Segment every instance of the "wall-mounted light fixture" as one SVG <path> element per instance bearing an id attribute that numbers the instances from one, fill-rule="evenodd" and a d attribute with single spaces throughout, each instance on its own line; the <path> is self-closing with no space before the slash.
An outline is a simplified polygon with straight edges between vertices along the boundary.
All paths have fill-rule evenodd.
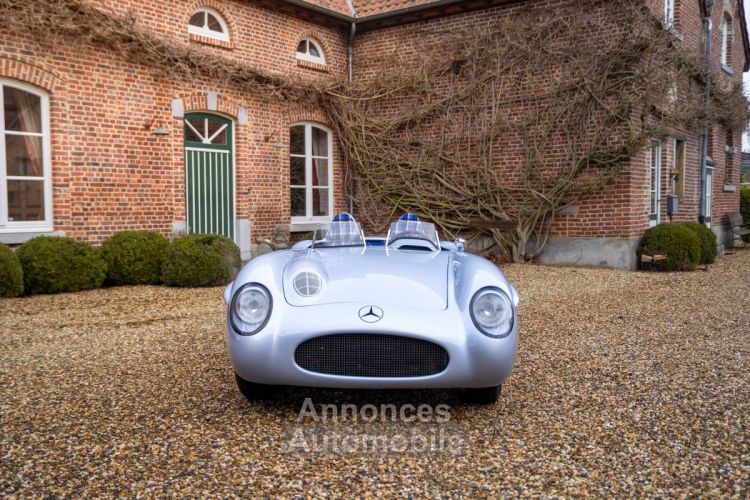
<path id="1" fill-rule="evenodd" d="M 286 147 L 286 144 L 279 136 L 276 141 L 272 144 L 273 147 L 278 149 L 282 149 Z M 274 131 L 264 137 L 264 141 L 269 143 L 272 139 L 278 135 L 278 130 L 274 130 Z"/>
<path id="2" fill-rule="evenodd" d="M 164 127 L 159 119 L 158 113 L 153 116 L 149 122 L 144 125 L 144 130 L 150 130 L 153 135 L 158 136 L 165 136 L 171 133 L 168 129 Z M 154 125 L 157 124 L 157 120 L 159 120 L 158 127 L 154 128 Z"/>
<path id="3" fill-rule="evenodd" d="M 152 130 L 151 134 L 158 136 L 165 136 L 170 134 L 170 131 L 168 130 L 164 127 L 159 127 L 157 128 Z"/>

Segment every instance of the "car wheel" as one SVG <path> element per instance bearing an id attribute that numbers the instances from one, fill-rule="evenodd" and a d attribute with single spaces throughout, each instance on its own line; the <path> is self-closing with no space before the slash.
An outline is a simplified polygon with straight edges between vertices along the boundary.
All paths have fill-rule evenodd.
<path id="1" fill-rule="evenodd" d="M 275 393 L 276 386 L 254 383 L 245 380 L 235 373 L 235 378 L 240 391 L 247 400 L 251 401 L 271 399 Z"/>
<path id="2" fill-rule="evenodd" d="M 465 389 L 463 393 L 463 398 L 466 402 L 474 404 L 486 405 L 493 404 L 497 402 L 501 387 L 499 384 L 498 386 L 494 386 L 485 388 L 479 388 Z"/>

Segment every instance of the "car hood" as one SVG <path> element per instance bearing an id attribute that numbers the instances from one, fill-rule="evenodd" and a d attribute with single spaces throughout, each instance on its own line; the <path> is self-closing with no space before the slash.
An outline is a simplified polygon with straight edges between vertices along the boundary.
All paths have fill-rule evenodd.
<path id="1" fill-rule="evenodd" d="M 452 256 L 451 252 L 429 252 L 405 250 L 389 250 L 379 247 L 347 247 L 343 248 L 332 248 L 312 249 L 295 252 L 285 267 L 283 275 L 283 287 L 286 300 L 292 306 L 309 306 L 336 303 L 359 303 L 373 305 L 393 304 L 420 309 L 442 310 L 447 308 L 448 282 L 448 271 Z M 318 293 L 309 297 L 303 297 L 295 290 L 294 281 L 301 272 L 314 273 L 320 277 L 321 285 Z"/>

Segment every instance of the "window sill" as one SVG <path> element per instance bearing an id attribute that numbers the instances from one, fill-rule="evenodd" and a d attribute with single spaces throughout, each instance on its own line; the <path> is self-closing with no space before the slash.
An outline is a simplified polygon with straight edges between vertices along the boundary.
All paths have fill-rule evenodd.
<path id="1" fill-rule="evenodd" d="M 31 239 L 40 236 L 64 236 L 64 232 L 60 231 L 55 231 L 51 229 L 31 228 L 14 228 L 12 229 L 6 228 L 1 230 L 0 231 L 0 243 L 12 245 L 22 244 Z"/>
<path id="2" fill-rule="evenodd" d="M 309 61 L 297 59 L 297 66 L 321 72 L 328 73 L 329 71 L 328 66 L 325 64 L 316 63 Z"/>
<path id="3" fill-rule="evenodd" d="M 726 73 L 730 75 L 732 75 L 734 74 L 734 70 L 730 67 L 725 65 L 726 64 L 721 64 L 721 70 Z"/>
<path id="4" fill-rule="evenodd" d="M 330 219 L 325 220 L 313 221 L 293 221 L 287 226 L 290 233 L 299 232 L 309 232 L 321 229 L 325 227 L 330 223 Z"/>
<path id="5" fill-rule="evenodd" d="M 681 41 L 685 40 L 684 39 L 684 35 L 673 26 L 667 29 L 675 38 L 676 38 Z"/>
<path id="6" fill-rule="evenodd" d="M 215 39 L 207 36 L 199 35 L 193 33 L 189 33 L 189 41 L 213 46 L 229 50 L 233 50 L 234 46 L 231 41 L 227 41 Z"/>

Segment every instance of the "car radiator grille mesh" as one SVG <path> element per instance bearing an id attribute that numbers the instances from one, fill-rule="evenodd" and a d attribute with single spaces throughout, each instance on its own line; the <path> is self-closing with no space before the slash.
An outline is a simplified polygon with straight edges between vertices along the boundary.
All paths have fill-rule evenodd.
<path id="1" fill-rule="evenodd" d="M 447 367 L 449 358 L 446 350 L 437 344 L 419 339 L 393 335 L 371 334 L 353 334 L 326 335 L 309 339 L 298 346 L 295 353 L 295 361 L 300 367 L 309 371 L 333 375 L 361 377 L 415 377 L 433 375 L 441 372 Z"/>

